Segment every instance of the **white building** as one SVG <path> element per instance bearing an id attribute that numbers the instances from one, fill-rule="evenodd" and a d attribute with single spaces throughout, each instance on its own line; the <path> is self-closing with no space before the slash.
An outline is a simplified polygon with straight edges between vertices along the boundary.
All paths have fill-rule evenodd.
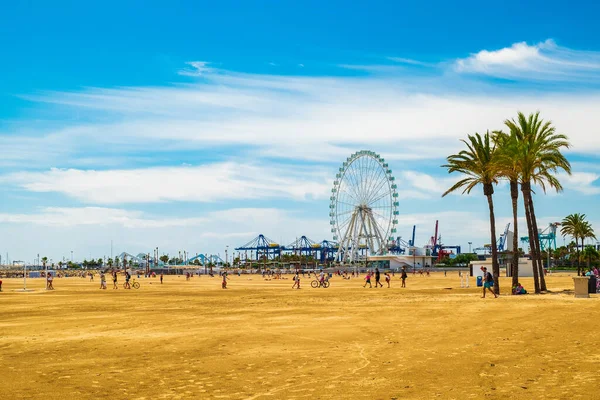
<path id="1" fill-rule="evenodd" d="M 470 264 L 470 275 L 475 277 L 479 276 L 483 276 L 483 272 L 481 271 L 481 267 L 486 267 L 488 271 L 493 273 L 492 268 L 492 262 L 491 258 L 484 260 L 472 261 Z M 519 277 L 533 277 L 533 269 L 532 260 L 525 258 L 519 258 Z M 507 277 L 511 276 L 510 271 L 510 264 L 506 265 L 500 265 L 501 268 L 505 268 Z"/>
<path id="2" fill-rule="evenodd" d="M 420 255 L 389 255 L 369 256 L 368 259 L 369 268 L 374 268 L 399 270 L 403 267 L 410 269 L 416 268 L 418 269 L 431 267 L 436 257 L 424 255 Z"/>

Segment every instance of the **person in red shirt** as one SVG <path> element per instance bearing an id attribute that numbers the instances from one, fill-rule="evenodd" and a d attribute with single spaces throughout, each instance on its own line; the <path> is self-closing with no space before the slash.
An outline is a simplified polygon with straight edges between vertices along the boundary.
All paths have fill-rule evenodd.
<path id="1" fill-rule="evenodd" d="M 371 289 L 372 288 L 371 279 L 371 272 L 369 271 L 368 270 L 367 274 L 364 279 L 365 279 L 365 285 L 364 283 L 363 287 L 367 287 L 366 286 L 368 283 Z"/>

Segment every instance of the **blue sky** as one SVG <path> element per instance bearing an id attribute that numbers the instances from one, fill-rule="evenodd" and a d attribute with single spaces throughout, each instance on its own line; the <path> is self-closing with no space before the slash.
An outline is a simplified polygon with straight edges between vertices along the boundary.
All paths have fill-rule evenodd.
<path id="1" fill-rule="evenodd" d="M 423 244 L 433 234 L 434 220 L 440 220 L 442 239 L 447 244 L 487 244 L 487 206 L 482 195 L 439 197 L 456 179 L 440 168 L 445 156 L 460 149 L 459 139 L 470 133 L 502 128 L 502 121 L 519 111 L 539 111 L 574 143 L 567 156 L 573 164 L 574 176 L 562 178 L 565 193 L 536 196 L 536 206 L 542 227 L 572 212 L 585 212 L 594 224 L 600 217 L 595 207 L 600 191 L 598 176 L 600 81 L 600 27 L 592 18 L 600 13 L 600 5 L 590 2 L 564 7 L 564 2 L 504 2 L 500 4 L 429 2 L 230 2 L 104 2 L 93 5 L 76 1 L 34 2 L 3 4 L 0 16 L 0 75 L 0 188 L 0 253 L 13 259 L 32 260 L 38 252 L 58 260 L 74 251 L 77 259 L 108 256 L 112 239 L 115 252 L 145 252 L 157 246 L 166 252 L 223 253 L 225 246 L 238 247 L 260 232 L 285 245 L 303 234 L 316 240 L 329 239 L 328 200 L 333 179 L 342 160 L 359 149 L 372 149 L 387 159 L 398 182 L 401 203 L 398 234 L 408 238 L 413 224 L 417 224 L 417 243 Z M 499 232 L 510 219 L 510 204 L 505 185 L 498 186 L 496 200 Z"/>

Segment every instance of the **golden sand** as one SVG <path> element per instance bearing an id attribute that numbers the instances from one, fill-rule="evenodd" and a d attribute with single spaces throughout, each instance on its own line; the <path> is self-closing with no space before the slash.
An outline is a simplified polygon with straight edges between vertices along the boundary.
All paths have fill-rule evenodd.
<path id="1" fill-rule="evenodd" d="M 445 277 L 441 272 L 430 277 L 409 275 L 408 288 L 401 289 L 398 275 L 392 279 L 392 288 L 362 289 L 362 278 L 347 280 L 334 277 L 330 289 L 312 289 L 304 278 L 301 290 L 292 290 L 292 279 L 264 281 L 260 276 L 232 276 L 227 290 L 220 289 L 220 278 L 196 277 L 187 282 L 184 277 L 166 277 L 162 286 L 157 279 L 140 279 L 140 290 L 113 289 L 109 278 L 108 290 L 99 290 L 100 281 L 78 278 L 55 278 L 55 291 L 45 292 L 42 279 L 28 279 L 28 286 L 37 290 L 26 294 L 14 290 L 23 287 L 21 279 L 4 279 L 4 292 L 0 293 L 0 399 L 343 399 L 538 399 L 599 398 L 600 335 L 599 298 L 577 299 L 564 290 L 574 288 L 569 275 L 548 276 L 549 294 L 482 299 L 471 277 L 471 289 L 462 289 L 456 271 Z M 528 290 L 532 289 L 531 278 L 521 280 Z M 509 283 L 506 278 L 501 281 L 505 291 Z"/>

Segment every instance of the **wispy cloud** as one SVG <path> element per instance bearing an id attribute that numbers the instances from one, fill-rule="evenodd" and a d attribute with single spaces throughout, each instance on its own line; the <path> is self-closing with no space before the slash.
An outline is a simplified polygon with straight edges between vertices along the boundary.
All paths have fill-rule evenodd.
<path id="1" fill-rule="evenodd" d="M 37 243 L 34 250 L 57 261 L 73 249 L 77 260 L 110 254 L 112 241 L 115 254 L 125 251 L 135 254 L 149 251 L 159 244 L 161 253 L 177 254 L 179 250 L 187 250 L 189 254 L 202 253 L 223 254 L 224 246 L 229 245 L 231 250 L 262 233 L 283 244 L 291 243 L 300 232 L 316 240 L 321 240 L 330 237 L 329 226 L 324 218 L 315 218 L 298 211 L 273 208 L 234 208 L 213 212 L 200 213 L 193 217 L 166 217 L 136 210 L 98 207 L 55 207 L 39 209 L 30 213 L 9 214 L 0 212 L 0 222 L 5 229 L 0 229 L 0 239 L 5 249 L 10 249 L 12 257 L 20 253 L 22 258 L 33 257 L 32 243 Z M 56 237 L 50 238 L 48 232 L 52 232 Z"/>
<path id="2" fill-rule="evenodd" d="M 598 186 L 598 181 L 600 178 L 600 174 L 593 172 L 577 171 L 569 175 L 562 173 L 558 175 L 558 179 L 566 190 L 570 190 L 581 193 L 585 195 L 595 195 L 600 194 L 600 186 Z"/>
<path id="3" fill-rule="evenodd" d="M 429 67 L 437 66 L 440 64 L 436 63 L 433 63 L 425 62 L 408 58 L 396 57 L 387 57 L 388 60 L 398 63 L 402 64 L 406 64 L 418 66 Z"/>
<path id="4" fill-rule="evenodd" d="M 497 50 L 482 50 L 464 59 L 459 59 L 454 64 L 456 71 L 464 73 L 471 73 L 488 75 L 501 78 L 514 79 L 566 81 L 600 79 L 600 52 L 574 50 L 557 45 L 552 39 L 546 41 L 531 45 L 524 42 L 515 43 L 511 46 Z"/>
<path id="5" fill-rule="evenodd" d="M 44 193 L 53 192 L 60 193 L 86 203 L 99 204 L 147 203 L 175 201 L 209 202 L 231 200 L 266 198 L 303 200 L 326 198 L 329 194 L 331 183 L 331 177 L 328 171 L 309 169 L 305 167 L 273 166 L 227 162 L 211 164 L 195 167 L 159 167 L 125 170 L 102 170 L 54 169 L 44 172 L 21 172 L 8 175 L 1 180 L 17 185 L 29 191 Z"/>
<path id="6" fill-rule="evenodd" d="M 541 110 L 544 117 L 551 116 L 559 130 L 569 135 L 576 152 L 595 153 L 600 150 L 600 135 L 593 132 L 600 123 L 597 109 L 600 104 L 600 95 L 596 93 L 575 94 L 562 91 L 542 93 L 512 92 L 475 82 L 465 81 L 459 89 L 449 85 L 443 75 L 435 79 L 385 73 L 362 76 L 286 76 L 240 73 L 216 68 L 205 62 L 193 62 L 190 71 L 203 75 L 193 83 L 159 87 L 94 88 L 70 92 L 43 92 L 24 96 L 30 100 L 55 107 L 65 114 L 76 112 L 82 122 L 65 121 L 60 128 L 36 128 L 15 126 L 14 130 L 25 131 L 27 135 L 11 136 L 0 135 L 0 147 L 12 149 L 0 163 L 13 166 L 24 160 L 47 161 L 45 167 L 64 166 L 59 160 L 87 158 L 92 151 L 101 166 L 101 158 L 106 156 L 110 165 L 119 165 L 113 158 L 134 152 L 172 152 L 236 147 L 242 152 L 250 150 L 253 157 L 282 158 L 327 162 L 341 158 L 359 148 L 372 148 L 383 153 L 391 159 L 437 159 L 461 146 L 457 139 L 473 132 L 501 128 L 503 120 L 518 111 Z M 545 54 L 542 50 L 523 44 L 503 52 L 481 52 L 456 64 L 464 72 L 526 71 L 531 54 Z M 504 68 L 512 62 L 521 67 Z"/>
<path id="7" fill-rule="evenodd" d="M 189 76 L 201 76 L 207 73 L 213 72 L 216 70 L 208 65 L 212 64 L 205 61 L 193 61 L 185 63 L 192 68 L 181 69 L 179 72 L 180 75 Z"/>

